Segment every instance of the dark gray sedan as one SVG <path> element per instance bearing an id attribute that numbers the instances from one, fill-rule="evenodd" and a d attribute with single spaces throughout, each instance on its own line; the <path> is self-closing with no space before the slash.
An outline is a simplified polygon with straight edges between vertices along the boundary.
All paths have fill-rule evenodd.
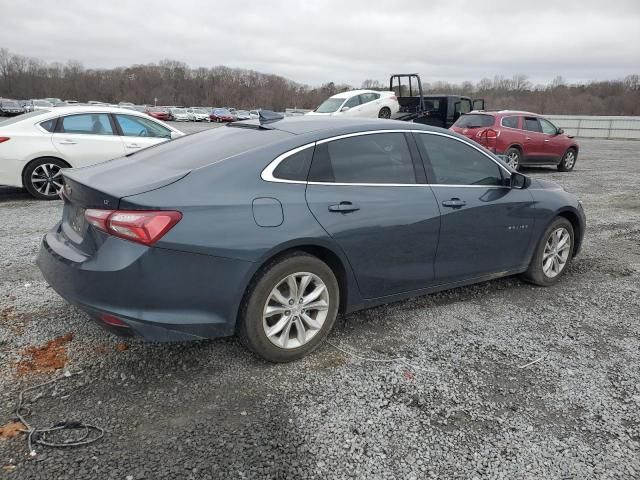
<path id="1" fill-rule="evenodd" d="M 95 166 L 65 171 L 63 219 L 44 238 L 37 262 L 47 281 L 60 295 L 81 308 L 110 330 L 154 341 L 200 339 L 237 334 L 249 348 L 266 359 L 277 362 L 295 360 L 315 349 L 332 329 L 338 312 L 345 313 L 401 299 L 518 273 L 539 286 L 556 283 L 580 248 L 585 228 L 585 215 L 577 198 L 551 182 L 534 180 L 511 170 L 489 152 L 464 137 L 446 130 L 398 121 L 301 117 L 247 121 L 199 133 Z"/>

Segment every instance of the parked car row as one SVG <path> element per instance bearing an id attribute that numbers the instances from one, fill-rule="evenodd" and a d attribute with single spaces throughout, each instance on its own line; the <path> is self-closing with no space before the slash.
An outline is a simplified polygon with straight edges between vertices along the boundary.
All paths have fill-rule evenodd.
<path id="1" fill-rule="evenodd" d="M 485 109 L 484 99 L 475 99 L 462 95 L 424 95 L 420 76 L 416 74 L 395 74 L 390 77 L 389 91 L 356 90 L 339 93 L 327 99 L 306 116 L 390 118 L 398 120 L 450 129 L 473 140 L 503 159 L 511 168 L 517 170 L 522 166 L 555 166 L 561 171 L 571 171 L 575 166 L 579 150 L 578 142 L 547 119 L 535 113 L 511 110 L 490 111 Z"/>

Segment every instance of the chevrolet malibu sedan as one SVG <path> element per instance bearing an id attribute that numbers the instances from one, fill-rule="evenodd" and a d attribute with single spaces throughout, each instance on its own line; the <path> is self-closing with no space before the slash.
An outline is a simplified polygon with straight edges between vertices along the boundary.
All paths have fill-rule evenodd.
<path id="1" fill-rule="evenodd" d="M 61 220 L 43 239 L 37 263 L 48 283 L 64 298 L 88 312 L 101 325 L 122 335 L 134 335 L 150 341 L 203 339 L 237 334 L 252 351 L 272 362 L 296 360 L 318 347 L 330 332 L 338 314 L 517 273 L 537 285 L 551 286 L 561 278 L 582 244 L 586 218 L 579 200 L 550 181 L 534 180 L 508 168 L 491 153 L 461 135 L 433 127 L 389 120 L 329 119 L 319 117 L 273 118 L 262 117 L 187 136 L 124 158 L 83 169 L 65 170 L 64 207 Z"/>
<path id="2" fill-rule="evenodd" d="M 97 106 L 73 106 L 38 110 L 0 122 L 0 185 L 23 187 L 35 198 L 47 200 L 58 199 L 62 184 L 62 168 L 86 166 L 123 156 L 182 135 L 183 133 L 142 113 L 126 109 Z"/>

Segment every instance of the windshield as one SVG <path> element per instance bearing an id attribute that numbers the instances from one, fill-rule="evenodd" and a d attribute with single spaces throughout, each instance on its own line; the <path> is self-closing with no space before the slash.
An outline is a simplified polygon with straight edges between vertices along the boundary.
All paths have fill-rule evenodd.
<path id="1" fill-rule="evenodd" d="M 17 102 L 13 101 L 1 101 L 0 103 L 2 106 L 9 107 L 14 107 L 19 108 L 19 104 Z"/>
<path id="2" fill-rule="evenodd" d="M 187 112 L 183 109 L 175 108 L 176 109 L 171 109 L 171 112 L 174 113 L 180 114 L 184 114 Z"/>
<path id="3" fill-rule="evenodd" d="M 321 113 L 331 113 L 336 112 L 341 105 L 342 105 L 345 100 L 344 98 L 329 98 L 322 103 L 314 112 Z"/>
<path id="4" fill-rule="evenodd" d="M 205 114 L 208 113 L 202 108 L 192 108 L 193 112 Z"/>
<path id="5" fill-rule="evenodd" d="M 493 125 L 494 121 L 494 117 L 490 115 L 480 114 L 467 114 L 462 116 L 453 124 L 457 127 L 464 128 L 476 128 L 485 127 Z"/>
<path id="6" fill-rule="evenodd" d="M 230 113 L 230 111 L 223 109 L 216 109 L 215 112 L 216 114 L 223 115 L 229 115 Z"/>

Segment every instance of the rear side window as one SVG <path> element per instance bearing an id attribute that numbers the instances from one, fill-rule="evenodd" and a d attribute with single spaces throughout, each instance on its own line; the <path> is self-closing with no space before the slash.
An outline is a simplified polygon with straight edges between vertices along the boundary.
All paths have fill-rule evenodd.
<path id="1" fill-rule="evenodd" d="M 319 144 L 316 148 L 309 180 L 321 182 L 352 183 L 397 184 L 416 184 L 416 178 L 413 163 L 405 137 L 403 133 L 383 133 L 377 134 L 361 135 Z"/>
<path id="2" fill-rule="evenodd" d="M 314 148 L 309 147 L 285 158 L 276 168 L 273 173 L 273 175 L 276 179 L 299 181 L 306 181 L 313 156 Z"/>
<path id="3" fill-rule="evenodd" d="M 360 101 L 362 104 L 370 102 L 376 100 L 380 98 L 380 94 L 370 93 L 360 94 Z"/>
<path id="4" fill-rule="evenodd" d="M 525 117 L 524 120 L 523 129 L 528 131 L 541 132 L 542 132 L 542 130 L 539 122 L 537 118 L 533 117 Z"/>
<path id="5" fill-rule="evenodd" d="M 108 114 L 80 114 L 61 117 L 59 123 L 58 131 L 64 133 L 102 135 L 113 135 L 113 131 L 111 125 Z"/>
<path id="6" fill-rule="evenodd" d="M 434 179 L 434 183 L 445 185 L 503 185 L 503 179 L 501 170 L 497 163 L 466 143 L 446 136 L 426 134 L 416 134 L 417 141 L 426 151 Z"/>
<path id="7" fill-rule="evenodd" d="M 476 128 L 492 126 L 494 123 L 494 117 L 490 115 L 482 114 L 467 114 L 462 116 L 456 121 L 454 125 L 461 128 Z"/>
<path id="8" fill-rule="evenodd" d="M 508 117 L 503 117 L 501 123 L 503 127 L 505 127 L 517 129 L 518 127 L 518 117 L 516 116 L 510 116 Z"/>
<path id="9" fill-rule="evenodd" d="M 45 130 L 49 132 L 53 132 L 55 127 L 56 121 L 56 119 L 51 119 L 40 123 L 39 126 Z"/>

